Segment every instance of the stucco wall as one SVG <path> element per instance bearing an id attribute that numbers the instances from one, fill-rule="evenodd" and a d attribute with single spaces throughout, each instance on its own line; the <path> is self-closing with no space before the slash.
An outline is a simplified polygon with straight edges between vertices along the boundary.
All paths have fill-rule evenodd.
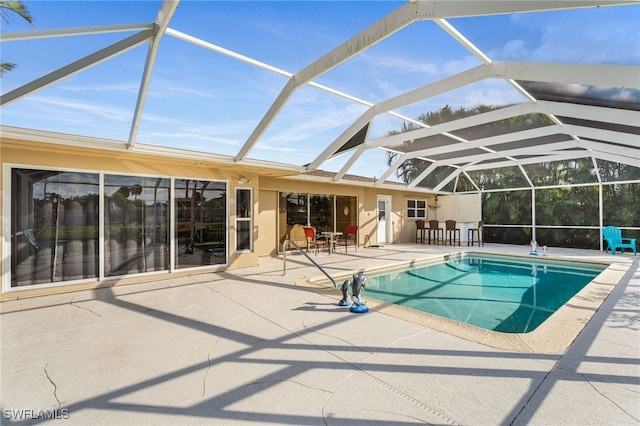
<path id="1" fill-rule="evenodd" d="M 10 224 L 7 212 L 8 196 L 5 192 L 5 180 L 10 166 L 56 169 L 211 180 L 220 180 L 228 183 L 228 219 L 229 269 L 241 268 L 258 264 L 260 256 L 270 256 L 278 253 L 278 192 L 292 192 L 352 196 L 357 197 L 358 203 L 359 246 L 364 246 L 368 237 L 371 244 L 377 243 L 377 202 L 379 194 L 391 196 L 391 233 L 386 244 L 415 242 L 415 220 L 407 217 L 407 198 L 424 199 L 429 206 L 435 204 L 435 195 L 385 188 L 377 188 L 361 182 L 350 184 L 329 182 L 303 176 L 292 176 L 292 171 L 254 168 L 221 162 L 220 163 L 198 159 L 181 159 L 135 153 L 124 150 L 110 150 L 49 143 L 5 139 L 0 142 L 0 157 L 4 170 L 0 178 L 0 212 L 3 218 L 3 225 L 0 229 L 0 238 Z M 253 190 L 254 213 L 253 234 L 254 239 L 253 252 L 235 253 L 235 187 L 249 188 Z M 480 217 L 479 195 L 440 196 L 438 200 L 439 210 L 427 209 L 428 219 L 434 218 L 436 214 L 439 220 L 452 219 L 462 222 L 477 222 Z M 69 290 L 65 287 L 41 290 L 46 293 Z M 119 279 L 120 283 L 135 282 L 139 277 Z M 246 178 L 245 182 L 239 183 L 240 176 Z M 176 275 L 184 274 L 186 271 L 177 271 Z M 101 285 L 93 283 L 83 287 Z"/>
<path id="2" fill-rule="evenodd" d="M 260 199 L 258 188 L 259 170 L 227 164 L 214 164 L 210 162 L 138 154 L 125 151 L 115 151 L 100 149 L 90 149 L 66 145 L 32 142 L 2 138 L 0 142 L 0 156 L 3 171 L 0 175 L 0 211 L 4 222 L 0 229 L 0 239 L 4 240 L 4 231 L 11 226 L 8 215 L 9 201 L 5 182 L 9 175 L 10 166 L 81 171 L 183 178 L 224 181 L 228 183 L 228 239 L 229 245 L 228 268 L 232 269 L 258 265 L 258 255 L 256 251 L 250 252 L 235 253 L 236 242 L 235 231 L 235 190 L 237 186 L 253 189 L 254 212 L 258 212 Z M 0 287 L 4 289 L 5 274 L 0 274 Z M 240 176 L 245 177 L 249 182 L 238 183 Z M 136 278 L 124 278 L 119 281 L 125 283 Z M 258 229 L 258 216 L 254 222 L 254 230 Z M 6 259 L 9 254 L 4 246 L 3 254 Z M 55 291 L 50 289 L 43 292 Z M 80 287 L 92 286 L 88 284 Z"/>
<path id="3" fill-rule="evenodd" d="M 255 233 L 255 241 L 254 245 L 255 251 L 258 256 L 273 255 L 278 251 L 275 243 L 278 239 L 277 232 L 277 211 L 278 193 L 274 190 L 263 190 L 262 188 L 259 192 L 260 201 L 254 225 Z"/>

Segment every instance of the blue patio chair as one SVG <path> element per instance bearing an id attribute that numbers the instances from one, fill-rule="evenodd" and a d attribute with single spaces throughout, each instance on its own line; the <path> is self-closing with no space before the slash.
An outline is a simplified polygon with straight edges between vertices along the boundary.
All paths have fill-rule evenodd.
<path id="1" fill-rule="evenodd" d="M 634 255 L 636 255 L 636 240 L 628 238 L 621 238 L 621 231 L 618 227 L 612 226 L 608 226 L 603 229 L 603 234 L 604 238 L 608 245 L 607 250 L 606 248 L 605 253 L 611 249 L 612 255 L 615 255 L 616 249 L 620 248 L 622 253 L 624 252 L 625 248 L 629 248 L 633 250 Z"/>

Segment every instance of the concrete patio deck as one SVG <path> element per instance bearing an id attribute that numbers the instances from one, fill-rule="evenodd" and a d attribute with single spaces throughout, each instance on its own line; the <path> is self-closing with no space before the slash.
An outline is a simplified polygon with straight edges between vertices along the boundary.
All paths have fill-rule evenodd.
<path id="1" fill-rule="evenodd" d="M 262 258 L 259 267 L 173 278 L 155 276 L 145 283 L 9 301 L 0 304 L 1 362 L 0 404 L 3 424 L 133 425 L 248 424 L 347 425 L 361 424 L 566 425 L 640 425 L 640 260 L 628 254 L 613 256 L 590 250 L 551 249 L 550 257 L 614 260 L 629 270 L 570 347 L 553 353 L 525 353 L 495 349 L 372 310 L 366 314 L 354 314 L 338 306 L 334 298 L 294 285 L 299 279 L 322 274 L 301 255 L 287 256 L 287 273 L 283 276 L 283 258 Z M 461 249 L 456 247 L 404 244 L 331 254 L 321 253 L 312 258 L 333 274 Z M 486 245 L 481 251 L 527 253 L 527 247 Z"/>

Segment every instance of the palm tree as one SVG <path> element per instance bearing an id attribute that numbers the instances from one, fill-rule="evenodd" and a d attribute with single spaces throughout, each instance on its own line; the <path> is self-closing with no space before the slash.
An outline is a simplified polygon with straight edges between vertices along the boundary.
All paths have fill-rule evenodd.
<path id="1" fill-rule="evenodd" d="M 27 6 L 23 4 L 21 0 L 0 0 L 0 14 L 4 23 L 9 23 L 13 13 L 14 13 L 26 20 L 31 25 L 33 25 L 34 20 Z M 16 67 L 16 64 L 7 62 L 2 62 L 0 59 L 0 78 L 6 72 L 10 71 Z"/>

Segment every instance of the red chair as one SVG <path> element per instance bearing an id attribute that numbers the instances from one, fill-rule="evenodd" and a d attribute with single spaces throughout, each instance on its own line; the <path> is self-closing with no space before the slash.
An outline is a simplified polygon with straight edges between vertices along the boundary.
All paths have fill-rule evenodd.
<path id="1" fill-rule="evenodd" d="M 358 226 L 352 225 L 348 225 L 345 231 L 342 235 L 337 236 L 337 238 L 335 242 L 336 246 L 345 246 L 345 254 L 347 251 L 347 246 L 352 244 L 357 252 L 358 240 L 357 236 Z"/>
<path id="2" fill-rule="evenodd" d="M 304 227 L 305 236 L 307 240 L 307 253 L 311 249 L 315 249 L 316 255 L 320 248 L 328 248 L 328 241 L 325 237 L 319 236 L 321 237 L 317 237 L 315 228 L 311 227 Z"/>

